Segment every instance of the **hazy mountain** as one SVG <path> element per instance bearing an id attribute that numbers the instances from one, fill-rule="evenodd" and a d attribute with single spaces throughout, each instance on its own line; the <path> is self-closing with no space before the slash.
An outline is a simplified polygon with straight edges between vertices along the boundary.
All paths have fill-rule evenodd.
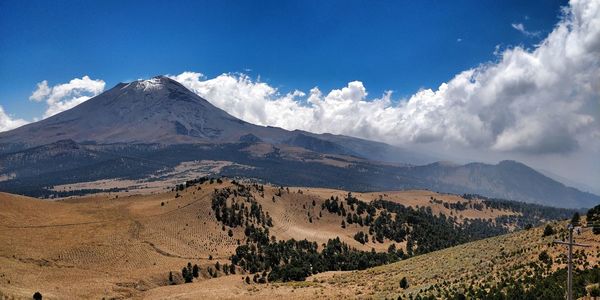
<path id="1" fill-rule="evenodd" d="M 434 187 L 438 186 L 441 190 L 461 193 L 473 193 L 492 197 L 517 200 L 522 201 L 561 207 L 590 207 L 600 203 L 600 196 L 581 191 L 558 182 L 519 162 L 506 160 L 494 165 L 479 163 L 471 163 L 464 165 L 456 165 L 440 163 L 436 163 L 424 166 L 415 167 L 413 172 L 414 176 L 422 178 L 430 183 Z"/>
<path id="2" fill-rule="evenodd" d="M 238 119 L 211 104 L 175 81 L 163 76 L 150 79 L 118 84 L 113 88 L 73 108 L 46 119 L 0 134 L 0 190 L 40 196 L 48 194 L 47 188 L 59 184 L 111 178 L 142 178 L 166 169 L 173 168 L 182 162 L 196 160 L 218 160 L 235 162 L 245 168 L 227 167 L 219 172 L 224 175 L 253 177 L 284 185 L 322 186 L 358 190 L 371 190 L 421 188 L 454 193 L 475 193 L 488 196 L 567 207 L 588 207 L 600 202 L 600 197 L 565 186 L 518 162 L 502 162 L 497 165 L 474 163 L 460 166 L 449 163 L 434 163 L 434 158 L 382 143 L 340 135 L 311 133 L 298 130 L 290 131 L 279 128 L 254 125 Z"/>
<path id="3" fill-rule="evenodd" d="M 596 186 L 596 187 L 584 184 L 554 173 L 550 171 L 543 169 L 535 169 L 544 175 L 567 186 L 569 186 L 573 187 L 582 191 L 596 194 L 600 194 L 600 187 Z"/>

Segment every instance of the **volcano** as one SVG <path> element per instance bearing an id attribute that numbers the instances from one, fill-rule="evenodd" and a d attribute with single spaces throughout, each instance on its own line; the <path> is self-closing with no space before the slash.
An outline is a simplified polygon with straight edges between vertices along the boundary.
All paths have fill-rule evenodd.
<path id="1" fill-rule="evenodd" d="M 159 143 L 163 144 L 232 142 L 250 133 L 268 140 L 270 136 L 281 139 L 289 138 L 284 130 L 254 125 L 235 118 L 184 87 L 179 83 L 165 76 L 158 76 L 148 80 L 140 80 L 129 83 L 119 83 L 113 88 L 73 108 L 41 121 L 21 127 L 15 130 L 0 134 L 0 140 L 4 143 L 14 143 L 35 146 L 68 139 L 78 142 L 113 143 Z"/>
<path id="2" fill-rule="evenodd" d="M 111 89 L 73 108 L 38 122 L 26 125 L 11 131 L 0 133 L 0 147 L 14 149 L 24 149 L 65 140 L 88 144 L 155 144 L 168 145 L 201 143 L 205 144 L 230 143 L 252 139 L 274 144 L 287 144 L 331 154 L 353 155 L 369 159 L 403 163 L 420 163 L 434 162 L 431 157 L 381 143 L 344 136 L 328 134 L 315 134 L 299 130 L 289 131 L 275 127 L 255 125 L 236 118 L 186 88 L 178 82 L 165 76 L 157 76 L 150 79 L 118 84 Z"/>

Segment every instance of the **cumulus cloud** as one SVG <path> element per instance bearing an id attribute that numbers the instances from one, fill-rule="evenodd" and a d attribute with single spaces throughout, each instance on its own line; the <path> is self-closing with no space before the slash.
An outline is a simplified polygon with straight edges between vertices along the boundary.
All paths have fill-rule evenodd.
<path id="1" fill-rule="evenodd" d="M 2 106 L 0 106 L 0 132 L 10 130 L 19 127 L 28 123 L 28 122 L 22 119 L 13 118 L 5 112 Z"/>
<path id="2" fill-rule="evenodd" d="M 71 108 L 101 93 L 105 87 L 105 82 L 101 80 L 95 80 L 91 79 L 87 76 L 83 76 L 82 78 L 76 78 L 69 81 L 68 83 L 58 84 L 52 87 L 48 87 L 48 82 L 45 80 L 37 84 L 37 88 L 28 99 L 39 102 L 45 101 L 48 106 L 43 117 L 46 118 Z"/>
<path id="3" fill-rule="evenodd" d="M 526 30 L 525 25 L 521 23 L 513 23 L 512 22 L 511 27 L 518 31 L 527 36 L 539 36 L 541 32 L 537 31 L 530 31 Z"/>
<path id="4" fill-rule="evenodd" d="M 171 77 L 232 115 L 252 123 L 311 131 L 344 134 L 399 144 L 440 142 L 451 145 L 524 153 L 568 153 L 578 148 L 581 142 L 600 137 L 600 14 L 600 2 L 575 0 L 564 9 L 562 17 L 550 34 L 533 50 L 515 47 L 499 51 L 497 60 L 462 72 L 436 89 L 424 89 L 394 104 L 390 91 L 377 98 L 368 99 L 367 90 L 360 81 L 351 82 L 345 87 L 324 94 L 315 87 L 307 94 L 300 90 L 281 95 L 276 88 L 242 74 L 224 74 L 209 80 L 199 73 L 187 72 Z"/>

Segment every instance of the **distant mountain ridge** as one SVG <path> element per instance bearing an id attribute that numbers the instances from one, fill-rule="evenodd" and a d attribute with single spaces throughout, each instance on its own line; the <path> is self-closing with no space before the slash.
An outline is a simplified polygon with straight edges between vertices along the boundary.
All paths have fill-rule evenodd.
<path id="1" fill-rule="evenodd" d="M 436 163 L 424 166 L 416 167 L 418 176 L 428 180 L 435 186 L 441 186 L 445 191 L 461 193 L 469 192 L 498 198 L 509 199 L 560 207 L 574 202 L 586 207 L 592 206 L 598 203 L 599 197 L 593 194 L 577 190 L 548 177 L 524 164 L 514 161 L 506 160 L 494 165 L 479 163 L 471 163 L 464 165 L 452 165 Z"/>
<path id="2" fill-rule="evenodd" d="M 215 160 L 230 161 L 250 168 L 226 167 L 219 173 L 224 175 L 252 177 L 280 184 L 306 186 L 322 186 L 364 191 L 420 188 L 453 193 L 475 193 L 487 196 L 565 207 L 589 207 L 600 203 L 600 197 L 565 186 L 520 163 L 507 161 L 494 165 L 475 163 L 464 165 L 437 162 L 430 156 L 381 143 L 340 135 L 312 133 L 298 130 L 290 131 L 275 127 L 255 125 L 235 118 L 168 77 L 160 76 L 150 79 L 118 84 L 113 88 L 73 108 L 46 119 L 0 134 L 0 190 L 38 196 L 49 195 L 48 188 L 54 185 L 111 178 L 141 178 L 175 166 L 184 161 L 201 160 Z"/>

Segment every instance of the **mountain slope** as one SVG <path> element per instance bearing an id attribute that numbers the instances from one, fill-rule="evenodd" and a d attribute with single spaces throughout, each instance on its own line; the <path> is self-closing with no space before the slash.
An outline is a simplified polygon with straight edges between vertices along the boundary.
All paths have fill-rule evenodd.
<path id="1" fill-rule="evenodd" d="M 387 252 L 392 243 L 399 249 L 406 249 L 407 242 L 395 242 L 388 238 L 360 243 L 355 237 L 356 232 L 384 232 L 383 228 L 359 223 L 340 225 L 352 213 L 360 213 L 359 202 L 348 205 L 348 191 L 299 187 L 287 189 L 269 185 L 261 185 L 239 179 L 235 182 L 228 180 L 210 180 L 173 191 L 169 190 L 147 195 L 129 195 L 125 192 L 99 194 L 88 197 L 73 197 L 56 201 L 45 201 L 0 192 L 0 276 L 0 299 L 28 298 L 37 289 L 47 298 L 88 299 L 146 298 L 146 292 L 169 285 L 169 272 L 180 289 L 195 287 L 203 283 L 213 284 L 210 267 L 219 280 L 230 280 L 239 284 L 225 287 L 245 290 L 249 287 L 261 288 L 265 285 L 246 285 L 242 279 L 253 274 L 243 273 L 241 268 L 234 268 L 236 275 L 229 275 L 214 265 L 218 262 L 222 266 L 233 263 L 230 259 L 240 246 L 246 243 L 249 228 L 258 226 L 253 215 L 261 215 L 272 220 L 268 234 L 282 241 L 306 239 L 319 245 L 337 237 L 349 246 L 364 251 Z M 504 229 L 517 228 L 526 222 L 536 224 L 541 221 L 571 214 L 569 210 L 528 206 L 523 210 L 516 206 L 498 207 L 488 201 L 463 199 L 459 196 L 423 191 L 384 192 L 385 199 L 412 208 L 399 214 L 406 216 L 428 216 L 424 220 L 435 220 L 433 213 L 455 218 L 458 227 L 474 221 L 481 226 L 471 228 L 487 235 L 499 234 L 488 220 L 497 218 Z M 181 268 L 189 262 L 200 265 L 200 273 L 194 284 L 182 284 Z M 348 211 L 347 217 L 330 211 L 327 204 L 331 197 L 339 197 Z M 366 205 L 383 193 L 351 193 L 356 200 Z M 228 196 L 228 204 L 221 206 L 215 200 L 226 191 L 237 191 Z M 410 236 L 427 238 L 431 237 L 431 232 L 410 231 Z M 449 240 L 455 236 L 437 232 L 439 238 Z M 238 225 L 230 224 L 243 215 L 248 216 Z M 390 214 L 379 208 L 380 221 Z M 222 218 L 224 211 L 239 212 L 227 218 Z M 360 214 L 365 221 L 368 214 L 368 207 Z M 384 228 L 402 228 L 402 224 L 397 223 Z M 410 225 L 418 220 L 406 220 Z M 173 294 L 161 298 L 174 298 Z"/>
<path id="2" fill-rule="evenodd" d="M 79 142 L 90 141 L 98 143 L 177 143 L 187 142 L 232 141 L 251 131 L 261 131 L 261 127 L 244 122 L 231 116 L 185 88 L 180 84 L 166 77 L 159 76 L 149 80 L 137 81 L 127 84 L 121 83 L 109 90 L 71 109 L 41 121 L 27 125 L 5 133 L 0 134 L 0 140 L 4 143 L 21 143 L 31 145 L 52 143 L 58 140 L 69 139 Z"/>
<path id="3" fill-rule="evenodd" d="M 144 299 L 162 299 L 166 297 L 177 299 L 197 299 L 209 297 L 217 293 L 223 298 L 234 299 L 262 299 L 266 298 L 287 299 L 416 299 L 417 295 L 434 299 L 458 299 L 457 294 L 467 295 L 467 299 L 548 299 L 547 297 L 521 298 L 504 294 L 504 298 L 489 298 L 474 295 L 479 290 L 515 285 L 526 289 L 541 282 L 543 278 L 549 276 L 558 269 L 565 270 L 566 247 L 550 244 L 559 234 L 542 237 L 543 227 L 539 227 L 473 242 L 417 256 L 391 264 L 360 271 L 336 271 L 317 274 L 307 278 L 305 282 L 254 284 L 250 288 L 237 276 L 223 277 L 181 285 L 159 287 L 144 293 Z M 574 261 L 577 270 L 598 268 L 598 260 L 595 249 L 600 246 L 600 235 L 593 235 L 590 230 L 585 230 L 582 235 L 577 236 L 577 242 L 593 245 L 591 248 L 581 248 Z M 539 269 L 544 265 L 539 259 L 539 255 L 544 251 L 554 260 L 549 271 Z M 585 282 L 577 279 L 581 272 L 576 271 L 574 284 L 577 294 L 581 295 L 580 286 L 586 286 Z M 552 299 L 564 299 L 565 278 L 561 278 L 559 291 Z M 565 222 L 551 224 L 555 229 L 564 234 Z M 400 288 L 401 278 L 407 278 L 408 288 Z M 541 273 L 543 277 L 535 277 Z M 550 286 L 555 290 L 558 286 Z"/>

